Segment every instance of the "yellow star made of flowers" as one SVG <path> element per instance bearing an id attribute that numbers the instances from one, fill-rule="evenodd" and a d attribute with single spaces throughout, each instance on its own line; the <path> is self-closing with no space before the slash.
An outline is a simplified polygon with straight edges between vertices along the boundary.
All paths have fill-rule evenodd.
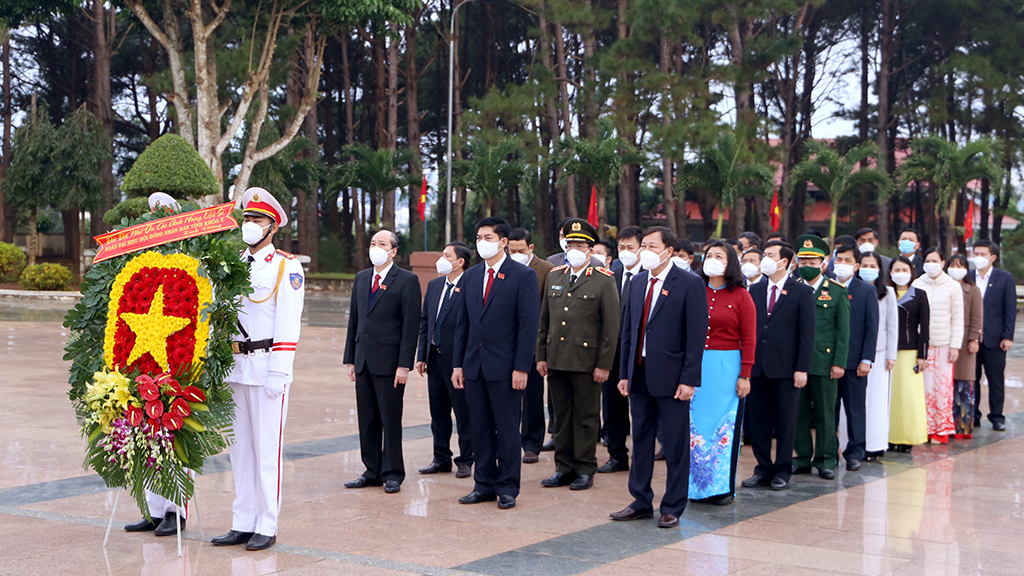
<path id="1" fill-rule="evenodd" d="M 146 314 L 122 313 L 121 316 L 136 336 L 135 343 L 126 365 L 130 365 L 147 352 L 151 354 L 159 366 L 165 371 L 169 369 L 166 345 L 168 337 L 185 327 L 192 321 L 187 318 L 164 315 L 164 302 L 163 285 L 156 290 L 149 310 Z"/>

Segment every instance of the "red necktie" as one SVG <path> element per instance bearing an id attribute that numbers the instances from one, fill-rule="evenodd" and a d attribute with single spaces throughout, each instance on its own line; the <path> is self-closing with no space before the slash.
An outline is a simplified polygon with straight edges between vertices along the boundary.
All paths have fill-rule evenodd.
<path id="1" fill-rule="evenodd" d="M 375 274 L 374 279 L 373 286 L 372 284 L 371 292 L 374 293 L 378 290 L 379 286 L 379 278 L 380 278 L 379 274 Z"/>
<path id="2" fill-rule="evenodd" d="M 488 272 L 488 277 L 483 301 L 485 305 L 486 304 L 488 296 L 492 286 L 494 277 L 494 269 L 489 267 Z"/>
<path id="3" fill-rule="evenodd" d="M 650 310 L 655 283 L 657 282 L 657 278 L 651 278 L 650 282 L 650 286 L 645 299 L 640 326 L 640 330 L 638 338 L 637 353 L 637 363 L 641 361 L 643 350 L 645 331 L 646 324 Z"/>
<path id="4" fill-rule="evenodd" d="M 776 303 L 777 292 L 778 288 L 777 285 L 773 285 L 768 306 L 768 311 L 767 309 L 768 314 L 771 314 Z"/>

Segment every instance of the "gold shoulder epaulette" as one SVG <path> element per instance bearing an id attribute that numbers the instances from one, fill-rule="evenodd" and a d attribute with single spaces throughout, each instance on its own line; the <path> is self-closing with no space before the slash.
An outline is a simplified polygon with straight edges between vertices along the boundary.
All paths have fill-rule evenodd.
<path id="1" fill-rule="evenodd" d="M 557 271 L 564 269 L 568 267 L 566 264 L 562 264 L 564 265 L 557 266 L 551 269 L 552 272 Z"/>
<path id="2" fill-rule="evenodd" d="M 601 273 L 607 276 L 614 276 L 614 272 L 606 268 L 602 267 L 597 267 L 596 270 Z"/>
<path id="3" fill-rule="evenodd" d="M 289 253 L 282 250 L 276 250 L 276 253 L 281 255 L 285 258 L 290 259 L 295 259 L 295 256 Z"/>
<path id="4" fill-rule="evenodd" d="M 847 286 L 840 281 L 838 280 L 833 279 L 835 280 L 831 280 L 831 282 L 840 287 L 845 289 L 846 287 Z"/>

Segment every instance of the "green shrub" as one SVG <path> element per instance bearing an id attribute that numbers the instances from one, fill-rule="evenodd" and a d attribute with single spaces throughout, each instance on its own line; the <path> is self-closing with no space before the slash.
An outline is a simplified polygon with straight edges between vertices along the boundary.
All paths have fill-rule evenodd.
<path id="1" fill-rule="evenodd" d="M 121 187 L 122 191 L 131 196 L 147 196 L 154 192 L 164 192 L 178 199 L 195 198 L 211 195 L 219 195 L 221 190 L 216 178 L 212 171 L 202 159 L 197 151 L 180 136 L 175 134 L 165 134 L 149 145 L 139 156 L 125 177 Z"/>
<path id="2" fill-rule="evenodd" d="M 26 264 L 26 255 L 20 248 L 13 244 L 0 242 L 0 282 L 16 282 L 20 276 Z"/>
<path id="3" fill-rule="evenodd" d="M 999 261 L 997 263 L 998 266 L 1011 273 L 1014 277 L 1016 285 L 1024 283 L 1024 227 L 1010 234 L 1004 233 Z"/>
<path id="4" fill-rule="evenodd" d="M 72 279 L 72 272 L 63 265 L 51 263 L 45 263 L 29 266 L 21 273 L 20 282 L 22 287 L 28 290 L 50 290 L 63 291 L 68 290 Z"/>
<path id="5" fill-rule="evenodd" d="M 144 197 L 133 197 L 119 203 L 105 213 L 103 219 L 106 224 L 111 227 L 118 227 L 121 223 L 122 219 L 126 218 L 132 220 L 137 218 L 149 211 L 148 198 Z"/>

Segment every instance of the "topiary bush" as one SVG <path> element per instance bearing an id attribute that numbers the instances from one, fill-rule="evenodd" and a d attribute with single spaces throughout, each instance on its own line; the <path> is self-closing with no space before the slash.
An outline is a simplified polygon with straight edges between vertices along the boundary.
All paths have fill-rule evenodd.
<path id="1" fill-rule="evenodd" d="M 105 213 L 103 217 L 104 223 L 111 227 L 118 227 L 124 219 L 133 220 L 150 211 L 147 197 L 133 197 L 119 203 Z"/>
<path id="2" fill-rule="evenodd" d="M 25 290 L 44 290 L 65 291 L 69 289 L 72 278 L 72 272 L 63 265 L 51 263 L 45 263 L 29 266 L 23 271 L 20 277 L 20 283 Z"/>
<path id="3" fill-rule="evenodd" d="M 122 191 L 131 196 L 147 196 L 154 192 L 164 192 L 178 199 L 195 198 L 211 195 L 219 195 L 221 190 L 215 175 L 202 159 L 197 151 L 180 136 L 175 134 L 165 134 L 149 145 L 139 156 L 125 177 L 121 187 Z"/>
<path id="4" fill-rule="evenodd" d="M 26 264 L 26 255 L 20 248 L 13 244 L 0 242 L 0 282 L 17 282 Z"/>

